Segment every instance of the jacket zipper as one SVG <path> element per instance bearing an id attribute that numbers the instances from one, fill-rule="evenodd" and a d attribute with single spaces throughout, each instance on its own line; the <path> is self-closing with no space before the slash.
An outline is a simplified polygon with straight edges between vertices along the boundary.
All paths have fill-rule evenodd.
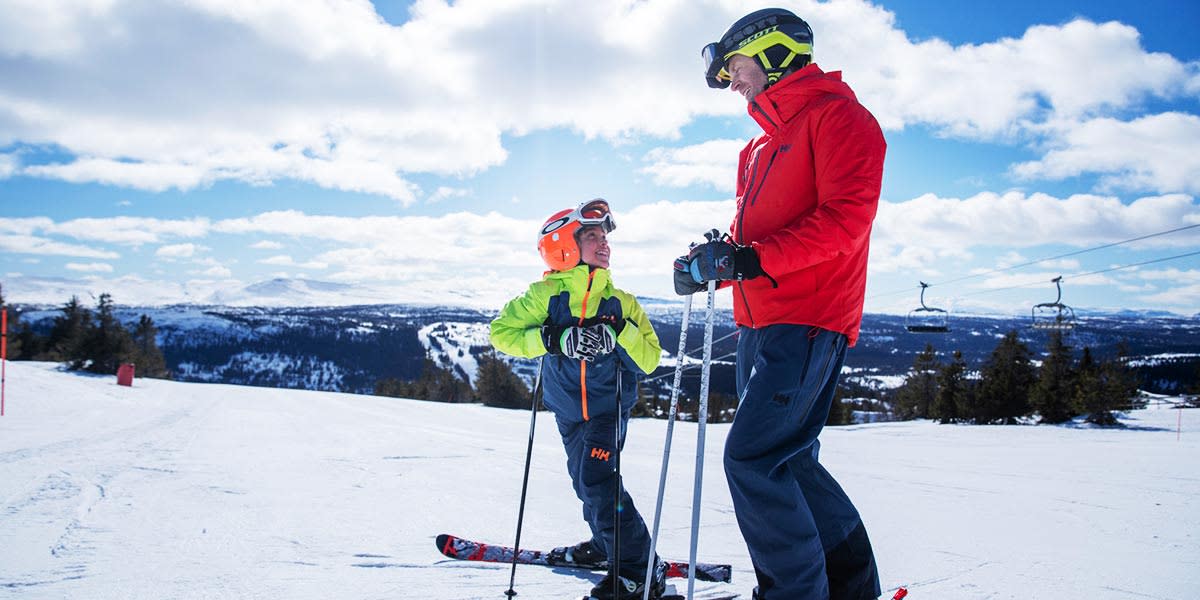
<path id="1" fill-rule="evenodd" d="M 584 421 L 589 421 L 586 379 L 587 361 L 580 361 L 581 408 L 582 414 Z M 583 297 L 581 314 L 578 325 L 582 326 L 585 320 L 589 298 L 595 272 L 589 269 L 587 286 Z"/>
<path id="2" fill-rule="evenodd" d="M 738 220 L 737 243 L 744 243 L 744 222 L 746 206 L 754 204 L 763 186 L 779 150 L 777 146 L 772 153 L 761 177 L 757 177 L 757 155 L 751 166 L 753 177 L 749 191 L 748 204 L 744 197 L 739 211 Z M 737 286 L 742 298 L 752 329 L 754 326 L 754 321 L 751 309 L 744 290 L 743 282 L 738 281 Z M 757 179 L 758 188 L 752 187 Z M 758 107 L 757 102 L 753 106 Z"/>

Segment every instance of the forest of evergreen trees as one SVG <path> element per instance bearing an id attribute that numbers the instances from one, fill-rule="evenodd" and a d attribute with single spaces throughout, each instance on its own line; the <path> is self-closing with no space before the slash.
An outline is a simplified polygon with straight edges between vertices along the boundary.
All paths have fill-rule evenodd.
<path id="1" fill-rule="evenodd" d="M 152 319 L 144 314 L 133 328 L 126 328 L 115 318 L 113 301 L 110 294 L 105 293 L 100 296 L 94 309 L 87 308 L 74 296 L 61 308 L 61 315 L 55 317 L 52 328 L 48 335 L 37 335 L 28 323 L 22 322 L 18 313 L 9 312 L 8 356 L 9 360 L 32 360 L 62 362 L 70 369 L 100 374 L 115 374 L 121 364 L 133 363 L 138 377 L 168 378 L 169 374 L 162 354 L 157 344 L 157 329 Z M 6 306 L 1 292 L 0 306 Z"/>
<path id="2" fill-rule="evenodd" d="M 986 358 L 977 347 L 973 366 L 961 352 L 940 353 L 929 343 L 917 354 L 903 386 L 888 390 L 873 389 L 852 378 L 842 378 L 827 423 L 836 425 L 865 420 L 933 419 L 943 423 L 1008 424 L 1023 422 L 1061 423 L 1080 417 L 1099 425 L 1116 425 L 1115 412 L 1137 406 L 1139 374 L 1124 358 L 1124 354 L 1098 361 L 1090 347 L 1072 348 L 1060 332 L 1050 333 L 1044 351 L 1035 354 L 1014 331 L 1007 333 Z M 286 328 L 267 337 L 232 337 L 214 347 L 212 339 L 200 349 L 189 344 L 170 346 L 192 363 L 205 360 L 201 350 L 214 355 L 209 362 L 225 363 L 237 352 L 258 350 L 269 354 L 283 344 L 297 356 L 328 360 L 334 358 L 363 371 L 353 375 L 364 381 L 353 385 L 343 380 L 333 388 L 389 396 L 522 409 L 529 409 L 533 394 L 509 363 L 485 345 L 468 349 L 479 365 L 471 382 L 459 366 L 403 357 L 424 355 L 413 326 L 387 328 L 369 337 L 348 335 L 338 323 L 324 323 L 323 330 L 304 320 L 303 335 Z M 36 332 L 16 311 L 9 311 L 8 359 L 58 361 L 72 369 L 112 375 L 122 363 L 135 363 L 138 377 L 170 377 L 157 341 L 158 329 L 147 314 L 131 322 L 132 313 L 125 313 L 126 327 L 115 316 L 113 298 L 106 292 L 89 308 L 72 296 L 48 325 L 43 318 Z M 664 418 L 669 412 L 671 370 L 665 367 L 641 387 L 634 415 Z M 733 421 L 738 401 L 732 390 L 713 389 L 710 394 L 707 419 L 714 423 Z M 680 419 L 696 421 L 698 411 L 694 378 L 686 377 L 679 408 Z M 1170 363 L 1160 366 L 1139 366 L 1141 380 L 1176 368 L 1196 369 L 1194 364 Z M 1194 395 L 1200 390 L 1200 371 L 1187 377 L 1169 374 Z M 732 368 L 727 364 L 714 366 L 714 373 Z M 272 380 L 258 385 L 280 385 Z"/>
<path id="3" fill-rule="evenodd" d="M 1135 407 L 1137 403 L 1137 381 L 1134 373 L 1124 365 L 1124 352 L 1109 360 L 1096 361 L 1089 347 L 1084 347 L 1077 360 L 1060 331 L 1049 334 L 1045 358 L 1036 366 L 1030 350 L 1013 330 L 1003 337 L 976 375 L 969 371 L 961 352 L 954 352 L 948 362 L 940 362 L 931 343 L 918 355 L 905 383 L 892 394 L 892 406 L 898 419 L 932 418 L 942 423 L 1011 424 L 1036 415 L 1040 423 L 1062 423 L 1083 415 L 1089 423 L 1108 426 L 1117 424 L 1114 412 Z"/>

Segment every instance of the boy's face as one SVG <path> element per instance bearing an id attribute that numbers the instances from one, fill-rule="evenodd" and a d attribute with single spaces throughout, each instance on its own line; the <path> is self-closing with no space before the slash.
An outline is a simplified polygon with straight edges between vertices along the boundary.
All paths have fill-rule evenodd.
<path id="1" fill-rule="evenodd" d="M 578 236 L 578 244 L 580 248 L 580 254 L 583 262 L 591 266 L 601 268 L 608 268 L 610 259 L 610 249 L 607 242 L 606 234 L 602 228 L 597 226 L 590 226 L 582 229 Z"/>

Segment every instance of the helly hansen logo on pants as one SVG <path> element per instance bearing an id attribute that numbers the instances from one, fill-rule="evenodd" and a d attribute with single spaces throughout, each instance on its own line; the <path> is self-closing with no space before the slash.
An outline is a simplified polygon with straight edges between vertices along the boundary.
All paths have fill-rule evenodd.
<path id="1" fill-rule="evenodd" d="M 591 458 L 592 458 L 608 462 L 610 455 L 610 451 L 597 447 L 593 447 L 590 454 Z"/>

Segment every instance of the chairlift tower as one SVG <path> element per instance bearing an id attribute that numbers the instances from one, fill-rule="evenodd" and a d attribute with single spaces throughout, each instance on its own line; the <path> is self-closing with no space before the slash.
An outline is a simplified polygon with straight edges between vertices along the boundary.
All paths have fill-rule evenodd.
<path id="1" fill-rule="evenodd" d="M 1062 296 L 1061 284 L 1062 276 L 1060 275 L 1052 280 L 1056 285 L 1058 296 L 1054 302 L 1041 303 L 1034 305 L 1031 312 L 1032 320 L 1031 326 L 1035 329 L 1044 330 L 1071 331 L 1075 327 L 1076 321 L 1073 309 L 1061 302 Z"/>
<path id="2" fill-rule="evenodd" d="M 925 289 L 931 286 L 924 282 L 920 282 L 921 290 L 920 301 L 921 307 L 910 311 L 906 319 L 906 330 L 913 333 L 945 333 L 949 331 L 948 320 L 948 312 L 940 308 L 929 307 L 925 304 L 924 297 Z"/>

